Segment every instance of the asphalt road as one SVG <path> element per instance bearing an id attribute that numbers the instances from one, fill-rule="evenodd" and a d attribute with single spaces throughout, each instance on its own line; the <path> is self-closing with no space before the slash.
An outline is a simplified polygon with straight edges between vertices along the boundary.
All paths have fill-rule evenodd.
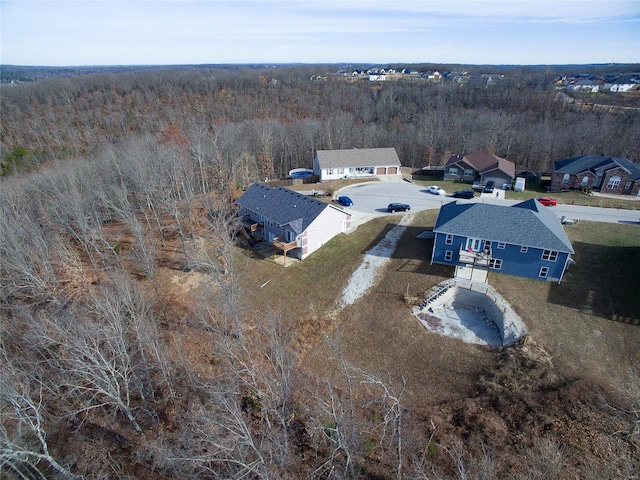
<path id="1" fill-rule="evenodd" d="M 481 202 L 509 206 L 519 201 L 498 199 L 492 196 L 483 196 L 468 200 L 451 198 L 451 191 L 445 196 L 434 195 L 426 192 L 426 187 L 418 185 L 405 181 L 397 182 L 374 182 L 353 185 L 340 190 L 339 195 L 348 195 L 353 201 L 353 206 L 345 208 L 359 218 L 363 218 L 377 215 L 388 214 L 387 205 L 392 202 L 406 203 L 411 205 L 411 212 L 440 208 L 443 204 L 457 200 L 461 202 Z M 615 223 L 640 224 L 640 210 L 627 210 L 559 204 L 549 208 L 559 217 L 564 216 L 571 219 Z"/>

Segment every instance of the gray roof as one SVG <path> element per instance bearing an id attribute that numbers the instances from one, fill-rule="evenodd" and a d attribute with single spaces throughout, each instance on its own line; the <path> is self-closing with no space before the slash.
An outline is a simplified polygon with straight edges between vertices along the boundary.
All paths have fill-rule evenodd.
<path id="1" fill-rule="evenodd" d="M 579 174 L 591 170 L 591 171 L 609 165 L 613 167 L 617 165 L 625 169 L 630 172 L 629 180 L 636 180 L 640 179 L 640 165 L 637 164 L 625 158 L 619 157 L 612 157 L 601 155 L 586 155 L 584 156 L 566 159 L 554 162 L 554 171 L 558 173 Z"/>
<path id="2" fill-rule="evenodd" d="M 534 248 L 554 250 L 559 252 L 574 253 L 572 246 L 558 218 L 554 213 L 534 199 L 531 199 L 511 206 L 507 206 L 479 203 L 464 203 L 452 202 L 442 206 L 434 228 L 434 232 L 475 238 Z"/>
<path id="3" fill-rule="evenodd" d="M 354 149 L 332 150 L 321 150 L 315 151 L 321 168 L 357 167 L 384 166 L 400 166 L 400 161 L 395 148 L 365 148 L 361 149 L 353 148 Z"/>
<path id="4" fill-rule="evenodd" d="M 282 187 L 272 188 L 263 184 L 254 183 L 235 201 L 238 205 L 263 216 L 281 226 L 290 225 L 296 235 L 304 232 L 313 221 L 327 208 L 336 208 L 326 203 L 316 199 Z"/>

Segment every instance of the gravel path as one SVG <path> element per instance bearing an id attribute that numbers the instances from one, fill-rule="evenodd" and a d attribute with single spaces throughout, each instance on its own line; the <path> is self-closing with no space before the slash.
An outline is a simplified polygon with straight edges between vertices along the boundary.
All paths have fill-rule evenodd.
<path id="1" fill-rule="evenodd" d="M 388 232 L 382 240 L 375 246 L 365 253 L 365 255 L 359 267 L 355 270 L 342 294 L 341 308 L 352 304 L 365 295 L 368 290 L 374 285 L 378 271 L 382 268 L 391 257 L 396 247 L 398 241 L 406 229 L 413 219 L 413 214 L 408 213 L 403 216 L 398 225 Z"/>

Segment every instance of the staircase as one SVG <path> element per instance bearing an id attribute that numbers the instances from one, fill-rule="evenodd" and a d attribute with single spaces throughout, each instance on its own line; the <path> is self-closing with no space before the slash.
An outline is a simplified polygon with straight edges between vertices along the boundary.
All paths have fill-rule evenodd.
<path id="1" fill-rule="evenodd" d="M 453 285 L 453 281 L 449 281 L 444 284 L 439 286 L 436 290 L 423 300 L 420 306 L 420 309 L 423 310 L 427 308 L 432 303 L 436 300 L 443 296 Z"/>

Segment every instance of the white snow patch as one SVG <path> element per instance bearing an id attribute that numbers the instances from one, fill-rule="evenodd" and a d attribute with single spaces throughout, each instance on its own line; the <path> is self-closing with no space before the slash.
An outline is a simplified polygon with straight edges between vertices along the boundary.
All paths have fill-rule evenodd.
<path id="1" fill-rule="evenodd" d="M 388 232 L 382 240 L 375 246 L 366 252 L 362 262 L 352 275 L 342 294 L 341 308 L 353 304 L 360 298 L 374 285 L 378 271 L 387 263 L 394 251 L 398 241 L 406 229 L 413 219 L 413 214 L 405 214 L 401 219 L 398 225 Z"/>

